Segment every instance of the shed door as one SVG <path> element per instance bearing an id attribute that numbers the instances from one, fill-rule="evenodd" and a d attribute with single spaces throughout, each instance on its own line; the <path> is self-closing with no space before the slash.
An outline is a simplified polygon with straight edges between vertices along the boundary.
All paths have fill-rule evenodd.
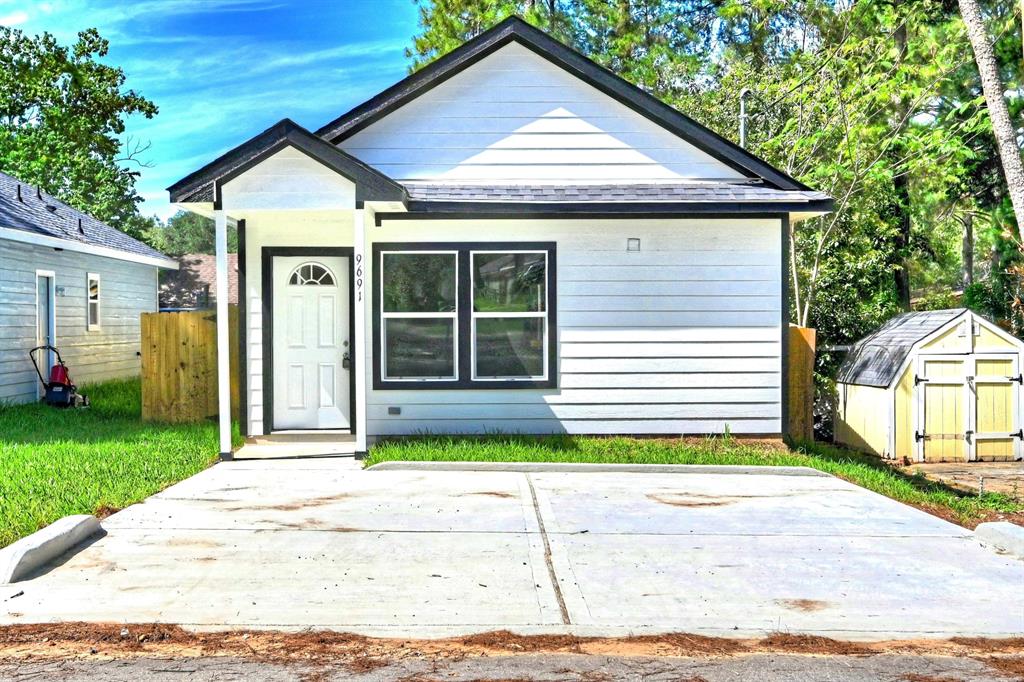
<path id="1" fill-rule="evenodd" d="M 966 461 L 968 457 L 966 436 L 968 429 L 968 403 L 966 396 L 968 356 L 920 356 L 915 380 L 918 406 L 918 427 L 915 435 L 918 451 L 918 459 L 922 461 Z"/>
<path id="2" fill-rule="evenodd" d="M 968 361 L 975 364 L 970 383 L 971 403 L 971 436 L 969 440 L 969 451 L 970 459 L 989 461 L 1000 461 L 1013 460 L 1021 455 L 1021 438 L 1018 433 L 1021 426 L 1019 419 L 1019 398 L 1020 390 L 1018 357 L 1014 355 L 976 355 Z"/>

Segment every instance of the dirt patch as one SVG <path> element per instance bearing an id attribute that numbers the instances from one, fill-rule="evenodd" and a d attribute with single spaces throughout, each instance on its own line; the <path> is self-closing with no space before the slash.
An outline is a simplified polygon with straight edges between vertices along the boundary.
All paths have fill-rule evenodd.
<path id="1" fill-rule="evenodd" d="M 325 506 L 354 496 L 352 493 L 341 493 L 333 495 L 316 497 L 310 498 L 288 503 L 261 505 L 263 504 L 256 504 L 237 506 L 226 508 L 226 511 L 294 511 Z"/>
<path id="2" fill-rule="evenodd" d="M 463 645 L 470 647 L 488 649 L 506 650 L 520 652 L 580 652 L 580 645 L 585 642 L 594 641 L 590 638 L 582 638 L 569 635 L 541 635 L 521 636 L 506 630 L 499 630 L 465 637 L 460 640 Z"/>
<path id="3" fill-rule="evenodd" d="M 806 612 L 814 612 L 823 610 L 829 607 L 828 602 L 818 600 L 806 599 L 783 599 L 775 601 L 776 603 L 790 609 Z"/>
<path id="4" fill-rule="evenodd" d="M 909 673 L 902 676 L 900 679 L 906 682 L 963 682 L 962 678 L 939 677 L 916 673 Z"/>
<path id="5" fill-rule="evenodd" d="M 1019 680 L 1024 679 L 1024 657 L 990 657 L 992 658 L 980 659 L 985 664 L 1001 673 Z"/>
<path id="6" fill-rule="evenodd" d="M 838 655 L 849 655 L 868 654 L 874 651 L 863 644 L 846 641 L 836 640 L 825 637 L 810 635 L 802 635 L 783 633 L 776 633 L 760 640 L 757 645 L 775 652 Z"/>
<path id="7" fill-rule="evenodd" d="M 95 510 L 94 515 L 97 519 L 102 520 L 107 518 L 116 513 L 120 512 L 123 509 L 110 506 L 104 505 Z"/>
<path id="8" fill-rule="evenodd" d="M 954 644 L 968 648 L 978 652 L 993 653 L 1015 653 L 1024 651 L 1024 637 L 994 638 L 954 637 L 948 640 Z"/>
<path id="9" fill-rule="evenodd" d="M 670 497 L 662 494 L 648 494 L 647 498 L 653 501 L 670 506 L 688 508 L 725 506 L 736 502 L 732 499 L 702 500 L 696 500 L 689 496 L 682 496 L 682 495 Z"/>
<path id="10" fill-rule="evenodd" d="M 466 493 L 462 496 L 485 496 L 506 499 L 518 497 L 515 494 L 506 492 L 488 491 L 483 491 L 481 492 L 474 492 Z"/>
<path id="11" fill-rule="evenodd" d="M 459 660 L 470 657 L 565 653 L 638 657 L 667 656 L 717 658 L 756 653 L 778 653 L 812 655 L 928 654 L 950 656 L 970 656 L 1008 674 L 1017 674 L 1024 665 L 1024 642 L 1021 638 L 1004 640 L 967 639 L 961 640 L 896 640 L 863 644 L 815 636 L 780 633 L 759 639 L 734 639 L 681 633 L 615 638 L 578 637 L 570 635 L 520 635 L 504 630 L 457 638 L 420 640 L 375 638 L 329 631 L 296 632 L 264 631 L 191 632 L 175 625 L 149 624 L 123 624 L 59 623 L 0 627 L 0 658 L 21 659 L 28 657 L 60 659 L 91 657 L 114 659 L 140 656 L 185 658 L 201 656 L 236 656 L 277 663 L 342 664 L 355 671 L 370 671 L 407 658 L 422 660 Z"/>
<path id="12" fill-rule="evenodd" d="M 162 542 L 165 545 L 177 547 L 196 547 L 210 549 L 222 546 L 221 543 L 207 539 L 196 538 L 185 536 L 173 537 Z"/>

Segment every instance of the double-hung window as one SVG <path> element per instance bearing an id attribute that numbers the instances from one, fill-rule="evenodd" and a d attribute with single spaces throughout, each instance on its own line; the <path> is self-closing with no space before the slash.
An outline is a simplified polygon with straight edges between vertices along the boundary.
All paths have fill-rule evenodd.
<path id="1" fill-rule="evenodd" d="M 381 327 L 382 363 L 384 377 L 394 381 L 457 380 L 458 305 L 457 292 L 458 258 L 455 251 L 390 251 L 380 254 Z"/>
<path id="2" fill-rule="evenodd" d="M 558 386 L 555 359 L 555 244 L 545 243 L 457 243 L 374 244 L 374 323 L 379 352 L 375 365 L 374 388 L 533 388 Z"/>
<path id="3" fill-rule="evenodd" d="M 86 302 L 86 326 L 87 330 L 100 329 L 100 274 L 87 273 Z"/>

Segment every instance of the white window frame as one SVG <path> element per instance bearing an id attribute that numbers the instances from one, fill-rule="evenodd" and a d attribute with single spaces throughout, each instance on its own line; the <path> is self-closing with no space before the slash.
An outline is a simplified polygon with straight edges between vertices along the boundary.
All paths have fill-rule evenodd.
<path id="1" fill-rule="evenodd" d="M 380 250 L 380 260 L 377 264 L 379 274 L 381 327 L 380 332 L 380 364 L 382 381 L 410 383 L 435 382 L 459 382 L 459 259 L 457 250 L 400 250 Z M 455 262 L 455 310 L 451 312 L 430 312 L 426 313 L 386 312 L 384 302 L 384 270 L 383 263 L 385 255 L 451 255 Z M 387 319 L 451 319 L 453 329 L 453 345 L 452 349 L 453 367 L 453 376 L 406 377 L 393 377 L 388 375 L 387 358 Z"/>
<path id="2" fill-rule="evenodd" d="M 546 381 L 549 375 L 548 354 L 550 327 L 549 313 L 550 309 L 548 278 L 549 254 L 547 250 L 529 249 L 474 249 L 469 252 L 470 272 L 469 284 L 470 288 L 470 357 L 471 377 L 472 381 L 517 382 L 531 382 Z M 474 259 L 477 254 L 541 254 L 544 259 L 544 310 L 536 312 L 475 312 L 475 268 Z M 515 318 L 539 318 L 543 320 L 544 332 L 542 348 L 542 360 L 543 374 L 517 377 L 478 375 L 477 370 L 477 353 L 476 332 L 478 319 L 512 319 Z"/>
<path id="3" fill-rule="evenodd" d="M 102 326 L 101 322 L 102 298 L 102 284 L 100 274 L 91 272 L 86 274 L 86 286 L 85 295 L 86 305 L 86 327 L 87 331 L 101 330 Z M 91 309 L 93 302 L 91 298 L 91 285 L 94 280 L 97 286 L 97 296 L 95 301 L 96 307 L 96 322 L 92 321 Z"/>

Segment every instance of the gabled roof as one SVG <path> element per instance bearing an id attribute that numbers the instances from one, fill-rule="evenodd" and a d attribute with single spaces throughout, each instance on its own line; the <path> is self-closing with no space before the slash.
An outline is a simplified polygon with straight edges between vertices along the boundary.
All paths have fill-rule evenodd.
<path id="1" fill-rule="evenodd" d="M 953 309 L 902 313 L 892 318 L 875 332 L 856 343 L 838 370 L 837 381 L 841 383 L 880 387 L 889 387 L 915 345 L 954 320 L 969 312 L 966 308 Z"/>
<path id="2" fill-rule="evenodd" d="M 284 148 L 292 146 L 352 181 L 356 186 L 357 205 L 364 201 L 403 201 L 405 192 L 401 185 L 359 160 L 310 132 L 287 117 L 167 188 L 172 202 L 213 202 L 217 207 L 220 201 L 219 187 Z"/>
<path id="3" fill-rule="evenodd" d="M 141 260 L 164 267 L 176 267 L 176 263 L 165 255 L 119 230 L 75 209 L 54 197 L 6 173 L 0 172 L 0 230 L 7 230 L 7 238 L 30 242 L 38 240 L 49 245 L 67 244 L 58 248 L 91 252 L 100 255 L 128 260 Z"/>
<path id="4" fill-rule="evenodd" d="M 517 17 L 511 16 L 498 24 L 319 129 L 315 134 L 337 144 L 511 42 L 517 42 L 532 51 L 746 176 L 762 178 L 776 188 L 786 190 L 809 190 L 808 187 L 639 88 L 616 75 Z"/>

